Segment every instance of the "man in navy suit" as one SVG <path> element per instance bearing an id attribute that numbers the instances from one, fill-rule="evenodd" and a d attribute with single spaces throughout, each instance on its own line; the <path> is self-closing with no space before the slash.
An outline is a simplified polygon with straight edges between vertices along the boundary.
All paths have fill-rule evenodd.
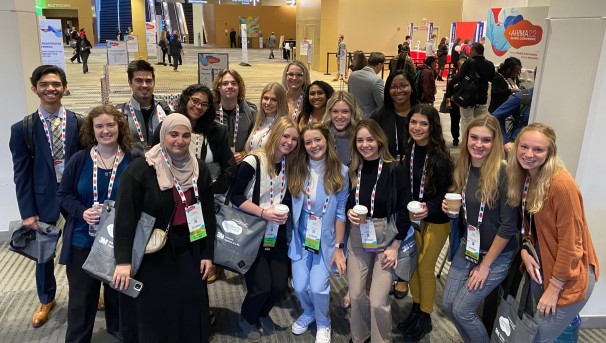
<path id="1" fill-rule="evenodd" d="M 32 85 L 31 89 L 40 99 L 40 107 L 31 116 L 28 127 L 24 128 L 24 121 L 20 121 L 12 125 L 9 145 L 12 155 L 16 193 L 20 214 L 24 225 L 36 231 L 39 222 L 56 224 L 60 216 L 60 208 L 57 191 L 64 167 L 68 161 L 80 148 L 78 141 L 78 126 L 76 114 L 63 108 L 61 99 L 67 86 L 66 73 L 58 67 L 49 65 L 41 65 L 34 70 L 30 80 Z M 32 325 L 37 328 L 45 323 L 51 310 L 55 305 L 56 281 L 54 275 L 54 259 L 45 263 L 36 265 L 36 286 L 40 302 L 32 318 Z M 28 146 L 28 141 L 32 148 L 31 152 Z M 58 124 L 59 130 L 53 130 Z"/>

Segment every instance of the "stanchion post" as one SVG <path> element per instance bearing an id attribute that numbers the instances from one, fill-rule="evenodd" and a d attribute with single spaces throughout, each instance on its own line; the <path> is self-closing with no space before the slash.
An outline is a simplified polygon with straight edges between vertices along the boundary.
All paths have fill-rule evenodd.
<path id="1" fill-rule="evenodd" d="M 326 73 L 323 75 L 332 75 L 329 72 L 329 58 L 330 54 L 331 53 L 327 52 L 326 65 Z"/>

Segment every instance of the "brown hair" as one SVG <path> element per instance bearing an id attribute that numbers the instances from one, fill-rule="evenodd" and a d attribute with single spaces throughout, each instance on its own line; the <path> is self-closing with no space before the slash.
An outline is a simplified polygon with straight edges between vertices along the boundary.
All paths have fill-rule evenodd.
<path id="1" fill-rule="evenodd" d="M 123 114 L 117 110 L 114 106 L 108 105 L 100 105 L 91 109 L 88 116 L 85 117 L 79 134 L 81 143 L 85 146 L 89 148 L 97 144 L 97 139 L 96 141 L 93 125 L 93 120 L 98 117 L 105 114 L 111 115 L 118 126 L 118 144 L 123 152 L 130 150 L 131 142 L 131 138 L 127 122 Z"/>

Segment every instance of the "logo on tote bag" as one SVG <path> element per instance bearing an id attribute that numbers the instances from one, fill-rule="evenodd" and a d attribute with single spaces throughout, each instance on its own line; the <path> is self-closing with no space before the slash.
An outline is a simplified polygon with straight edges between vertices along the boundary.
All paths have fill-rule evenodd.
<path id="1" fill-rule="evenodd" d="M 235 235 L 239 235 L 243 232 L 243 228 L 234 221 L 225 221 L 221 224 L 225 232 L 234 234 Z"/>

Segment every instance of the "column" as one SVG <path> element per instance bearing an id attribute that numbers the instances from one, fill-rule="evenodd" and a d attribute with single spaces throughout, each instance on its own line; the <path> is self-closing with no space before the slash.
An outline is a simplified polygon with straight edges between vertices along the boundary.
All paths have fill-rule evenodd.
<path id="1" fill-rule="evenodd" d="M 145 18 L 145 0 L 131 0 L 132 24 L 133 34 L 138 36 L 139 44 L 139 48 L 138 55 L 136 55 L 135 59 L 139 59 L 148 60 L 148 55 L 146 41 Z M 153 60 L 152 63 L 156 63 Z"/>

